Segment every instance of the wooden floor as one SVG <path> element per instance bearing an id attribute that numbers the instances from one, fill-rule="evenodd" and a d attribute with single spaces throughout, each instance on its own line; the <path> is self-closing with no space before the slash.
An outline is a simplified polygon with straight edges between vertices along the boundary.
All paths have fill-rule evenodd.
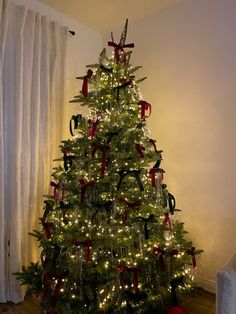
<path id="1" fill-rule="evenodd" d="M 188 310 L 190 314 L 215 314 L 215 295 L 209 293 L 203 290 L 198 289 L 194 296 L 188 297 L 184 302 L 184 307 Z M 8 303 L 6 304 L 0 304 L 0 313 L 17 314 L 42 314 L 42 311 L 40 307 L 36 298 L 31 297 L 27 297 L 23 303 L 17 304 Z"/>

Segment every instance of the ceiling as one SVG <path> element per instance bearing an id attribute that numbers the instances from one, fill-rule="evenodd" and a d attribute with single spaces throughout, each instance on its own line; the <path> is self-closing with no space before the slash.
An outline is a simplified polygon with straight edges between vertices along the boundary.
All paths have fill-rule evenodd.
<path id="1" fill-rule="evenodd" d="M 126 18 L 130 21 L 134 21 L 144 17 L 174 4 L 179 0 L 38 0 L 41 2 L 77 20 L 81 23 L 98 32 L 103 33 L 109 32 L 117 29 L 123 25 Z"/>

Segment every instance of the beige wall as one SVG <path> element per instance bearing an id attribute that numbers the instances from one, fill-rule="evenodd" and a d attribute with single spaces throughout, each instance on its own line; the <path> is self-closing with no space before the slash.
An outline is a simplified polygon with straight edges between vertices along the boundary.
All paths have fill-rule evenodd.
<path id="1" fill-rule="evenodd" d="M 132 65 L 143 65 L 142 74 L 149 76 L 140 88 L 144 99 L 152 104 L 153 111 L 149 123 L 150 135 L 157 140 L 159 148 L 163 149 L 163 166 L 166 171 L 165 179 L 169 189 L 175 196 L 177 200 L 177 207 L 182 209 L 181 217 L 191 238 L 196 246 L 205 250 L 204 255 L 199 262 L 199 274 L 204 285 L 209 289 L 214 289 L 215 276 L 216 272 L 236 250 L 236 171 L 235 167 L 236 157 L 236 27 L 236 0 L 183 0 L 172 7 L 130 24 L 127 43 L 134 42 L 135 46 Z M 109 38 L 107 34 L 104 39 L 105 44 Z M 115 37 L 118 41 L 119 37 L 115 31 Z"/>

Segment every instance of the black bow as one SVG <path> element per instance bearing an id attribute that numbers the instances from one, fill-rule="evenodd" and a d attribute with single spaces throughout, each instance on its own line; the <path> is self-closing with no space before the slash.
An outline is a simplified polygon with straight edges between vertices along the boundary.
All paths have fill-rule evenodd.
<path id="1" fill-rule="evenodd" d="M 144 188 L 140 178 L 140 171 L 138 170 L 121 170 L 120 172 L 119 170 L 120 179 L 117 186 L 117 190 L 119 190 L 121 186 L 123 180 L 127 175 L 131 175 L 135 177 L 137 182 L 140 189 L 140 191 L 144 191 Z"/>

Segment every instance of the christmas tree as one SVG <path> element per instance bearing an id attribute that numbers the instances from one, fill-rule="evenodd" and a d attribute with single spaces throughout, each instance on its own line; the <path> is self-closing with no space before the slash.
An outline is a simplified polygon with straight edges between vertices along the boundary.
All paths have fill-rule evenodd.
<path id="1" fill-rule="evenodd" d="M 107 57 L 105 49 L 101 52 L 98 63 L 89 65 L 86 75 L 77 79 L 82 79 L 82 91 L 72 100 L 90 108 L 90 116 L 86 118 L 79 114 L 73 115 L 70 121 L 70 131 L 73 138 L 63 141 L 60 147 L 62 154 L 61 163 L 53 169 L 52 194 L 46 196 L 43 216 L 40 220 L 42 232 L 34 230 L 31 234 L 36 237 L 42 250 L 40 262 L 33 263 L 16 274 L 21 283 L 28 285 L 29 292 L 39 295 L 44 309 L 46 313 L 181 313 L 188 313 L 177 303 L 182 296 L 192 289 L 196 262 L 195 255 L 201 252 L 193 247 L 191 242 L 186 240 L 183 223 L 174 217 L 176 210 L 174 196 L 168 191 L 163 179 L 165 171 L 161 168 L 162 152 L 157 146 L 156 141 L 150 138 L 145 120 L 151 115 L 151 104 L 142 99 L 138 85 L 146 78 L 136 79 L 135 75 L 141 66 L 132 67 L 130 63 L 131 52 L 126 48 L 133 48 L 134 44 L 126 44 L 127 20 L 118 45 L 112 40 L 107 44 L 115 49 L 112 57 Z"/>

